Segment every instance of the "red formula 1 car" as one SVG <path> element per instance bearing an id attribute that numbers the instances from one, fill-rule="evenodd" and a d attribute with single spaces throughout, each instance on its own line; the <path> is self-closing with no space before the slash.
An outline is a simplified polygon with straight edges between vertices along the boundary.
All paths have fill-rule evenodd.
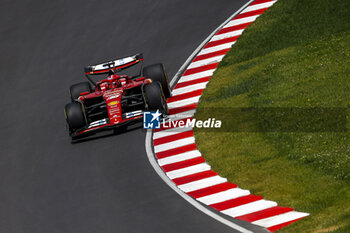
<path id="1" fill-rule="evenodd" d="M 167 107 L 166 100 L 170 95 L 170 90 L 167 75 L 163 64 L 155 64 L 143 68 L 143 57 L 141 53 L 136 55 L 123 58 L 93 66 L 87 66 L 85 69 L 85 74 L 89 82 L 83 82 L 72 85 L 69 90 L 71 102 L 66 105 L 64 110 L 66 119 L 69 129 L 70 136 L 74 139 L 90 135 L 102 130 L 120 127 L 125 129 L 128 125 L 140 120 L 143 116 L 144 111 L 160 110 L 163 114 L 167 114 Z M 118 73 L 123 70 L 134 66 L 139 63 L 141 67 L 136 76 L 122 75 Z M 95 83 L 89 75 L 96 75 L 99 74 L 108 74 L 108 77 Z"/>

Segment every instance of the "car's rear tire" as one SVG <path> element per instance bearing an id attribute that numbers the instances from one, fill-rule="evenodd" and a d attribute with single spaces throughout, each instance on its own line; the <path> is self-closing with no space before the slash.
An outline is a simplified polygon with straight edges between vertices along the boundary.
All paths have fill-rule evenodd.
<path id="1" fill-rule="evenodd" d="M 164 114 L 168 114 L 168 109 L 165 97 L 160 84 L 159 82 L 153 82 L 149 84 L 148 84 L 143 87 L 143 90 L 145 101 L 147 105 L 147 110 L 154 111 L 158 110 Z"/>
<path id="2" fill-rule="evenodd" d="M 160 83 L 165 97 L 168 98 L 170 97 L 171 93 L 168 80 L 167 74 L 164 65 L 161 63 L 157 63 L 159 64 L 154 64 L 143 68 L 143 74 L 144 76 L 149 78 L 156 82 L 158 82 Z"/>
<path id="3" fill-rule="evenodd" d="M 73 102 L 66 105 L 64 110 L 65 114 L 65 117 L 70 129 L 74 131 L 83 127 L 87 124 L 83 108 L 81 103 L 77 102 Z"/>
<path id="4" fill-rule="evenodd" d="M 91 93 L 92 91 L 92 90 L 91 86 L 89 82 L 82 82 L 75 84 L 71 86 L 69 90 L 71 101 L 77 100 L 79 98 L 80 94 L 86 92 Z"/>

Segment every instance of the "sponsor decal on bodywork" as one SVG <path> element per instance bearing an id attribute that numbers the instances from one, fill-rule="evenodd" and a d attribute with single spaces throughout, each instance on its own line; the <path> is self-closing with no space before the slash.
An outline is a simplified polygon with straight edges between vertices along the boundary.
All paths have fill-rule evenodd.
<path id="1" fill-rule="evenodd" d="M 91 123 L 90 124 L 88 128 L 90 128 L 100 126 L 106 124 L 107 124 L 107 120 L 105 119 L 100 119 L 102 120 L 95 121 Z"/>

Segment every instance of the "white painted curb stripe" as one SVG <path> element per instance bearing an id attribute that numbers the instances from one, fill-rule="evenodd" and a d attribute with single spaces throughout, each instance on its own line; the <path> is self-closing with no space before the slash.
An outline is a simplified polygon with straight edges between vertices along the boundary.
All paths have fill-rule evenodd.
<path id="1" fill-rule="evenodd" d="M 184 168 L 176 170 L 169 172 L 166 173 L 167 176 L 171 179 L 173 179 L 190 175 L 201 172 L 210 170 L 211 168 L 211 166 L 205 163 L 200 163 L 202 164 L 199 164 Z"/>
<path id="2" fill-rule="evenodd" d="M 244 196 L 246 196 L 250 194 L 250 192 L 249 190 L 245 190 L 238 188 L 234 188 L 225 191 L 202 197 L 197 199 L 199 201 L 207 205 L 218 203 L 229 200 Z"/>
<path id="3" fill-rule="evenodd" d="M 213 33 L 201 44 L 180 69 L 171 82 L 171 87 L 175 82 L 182 83 L 206 77 L 211 77 L 216 69 L 201 71 L 200 67 L 211 64 L 218 63 L 223 59 L 224 55 L 211 56 L 197 61 L 190 61 L 196 56 L 215 52 L 222 53 L 222 50 L 229 49 L 236 41 L 214 46 L 200 50 L 209 41 L 216 41 L 241 35 L 245 29 L 240 29 L 234 31 L 218 34 Z M 239 229 L 242 233 L 248 231 L 234 223 L 229 223 L 220 217 L 203 209 L 195 203 L 191 202 L 179 189 L 185 192 L 190 192 L 210 187 L 227 182 L 227 179 L 216 175 L 185 183 L 178 186 L 176 190 L 173 183 L 169 184 L 170 180 L 165 180 L 174 190 L 195 206 L 202 211 L 235 229 Z M 210 205 L 242 197 L 250 194 L 249 190 L 245 190 L 238 188 L 233 188 L 223 191 L 218 190 L 215 194 L 211 189 L 211 194 L 202 197 L 196 199 L 205 204 Z M 277 206 L 276 202 L 265 200 L 258 200 L 221 211 L 223 213 L 233 217 L 249 214 L 269 208 Z M 256 225 L 267 227 L 273 226 L 292 221 L 300 216 L 304 217 L 309 214 L 293 211 L 290 212 L 255 221 Z M 164 173 L 171 179 L 180 178 L 185 176 L 197 174 L 201 172 L 211 170 L 210 165 L 203 163 L 183 168 Z M 201 157 L 201 153 L 197 150 L 193 150 L 163 158 L 158 160 L 160 166 L 169 165 L 199 157 Z M 183 147 L 195 143 L 194 136 L 188 137 L 169 142 L 158 144 L 153 148 L 156 153 Z M 202 82 L 183 87 L 175 87 L 171 96 L 176 96 L 186 94 L 198 90 L 203 90 L 209 81 Z M 181 107 L 198 103 L 200 98 L 200 95 L 174 101 L 168 103 L 169 109 L 172 110 L 176 109 L 181 110 Z M 235 26 L 253 22 L 260 14 L 239 19 L 228 20 L 215 31 L 217 32 L 222 28 Z M 173 128 L 160 131 L 154 133 L 153 138 L 158 139 L 169 136 L 174 136 L 179 133 L 189 131 L 190 129 Z M 253 5 L 246 8 L 240 13 L 250 12 L 270 7 L 276 0 Z M 191 116 L 195 113 L 195 109 L 183 113 L 175 114 L 169 117 L 174 120 L 186 118 Z M 188 69 L 199 68 L 194 74 L 184 75 L 178 80 L 179 74 L 189 64 Z M 148 152 L 148 156 L 153 167 L 155 167 L 154 162 Z M 159 170 L 159 166 L 156 170 L 164 180 L 163 174 Z"/>
<path id="4" fill-rule="evenodd" d="M 180 107 L 186 106 L 194 103 L 198 103 L 200 98 L 200 96 L 196 96 L 194 97 L 189 98 L 182 100 L 177 101 L 169 103 L 168 104 L 168 108 L 171 109 L 175 108 Z"/>
<path id="5" fill-rule="evenodd" d="M 217 35 L 213 37 L 210 41 L 215 41 L 228 38 L 238 36 L 242 34 L 244 30 L 245 29 L 240 29 L 242 30 L 238 30 L 222 34 Z"/>
<path id="6" fill-rule="evenodd" d="M 295 211 L 292 211 L 278 215 L 266 218 L 252 222 L 254 224 L 262 226 L 267 228 L 281 224 L 301 218 L 308 216 L 309 214 Z"/>
<path id="7" fill-rule="evenodd" d="M 190 131 L 193 129 L 190 127 L 178 127 L 176 128 L 171 128 L 160 131 L 153 134 L 153 139 L 157 139 L 169 136 L 176 135 L 176 134 L 188 131 Z"/>
<path id="8" fill-rule="evenodd" d="M 209 82 L 205 82 L 197 84 L 196 84 L 189 86 L 178 88 L 174 89 L 172 92 L 173 96 L 174 96 L 187 93 L 197 90 L 200 90 L 205 89 L 206 85 Z"/>
<path id="9" fill-rule="evenodd" d="M 182 76 L 178 83 L 181 83 L 194 80 L 206 77 L 212 76 L 213 72 L 214 74 L 215 69 L 210 69 L 212 70 L 209 70 L 193 74 L 184 76 Z"/>
<path id="10" fill-rule="evenodd" d="M 272 1 L 268 2 L 254 5 L 248 7 L 240 13 L 244 13 L 253 11 L 262 9 L 271 7 L 276 1 Z"/>
<path id="11" fill-rule="evenodd" d="M 227 182 L 227 179 L 219 176 L 217 176 L 219 175 L 207 178 L 206 178 L 196 181 L 191 182 L 186 184 L 180 185 L 178 185 L 179 188 L 185 192 L 189 192 L 197 190 L 208 187 L 222 183 Z"/>
<path id="12" fill-rule="evenodd" d="M 207 65 L 220 62 L 223 59 L 224 55 L 220 55 L 220 56 L 211 57 L 209 58 L 197 61 L 191 63 L 188 68 L 189 69 L 195 68 Z"/>
<path id="13" fill-rule="evenodd" d="M 231 48 L 234 43 L 235 45 L 235 41 L 233 42 L 231 42 L 223 44 L 216 46 L 211 47 L 201 50 L 199 54 L 197 55 L 201 55 L 210 53 L 218 51 L 225 49 L 229 49 Z"/>
<path id="14" fill-rule="evenodd" d="M 179 154 L 172 156 L 161 159 L 158 160 L 158 164 L 161 166 L 162 166 L 178 162 L 184 161 L 190 159 L 196 158 L 197 157 L 201 157 L 201 153 L 197 150 L 192 150 L 194 151 L 190 151 Z"/>
<path id="15" fill-rule="evenodd" d="M 277 203 L 272 201 L 263 200 L 259 200 L 246 204 L 242 205 L 222 211 L 224 213 L 232 217 L 236 217 L 248 214 L 262 210 L 276 206 L 277 206 Z"/>
<path id="16" fill-rule="evenodd" d="M 189 144 L 193 144 L 195 141 L 194 136 L 185 138 L 170 142 L 154 146 L 154 149 L 155 153 L 161 152 L 176 148 L 184 146 Z"/>
<path id="17" fill-rule="evenodd" d="M 233 20 L 229 22 L 229 23 L 224 26 L 224 28 L 235 26 L 247 23 L 253 22 L 257 19 L 256 18 L 260 16 L 261 15 L 254 15 L 256 16 L 245 17 L 245 18 Z"/>

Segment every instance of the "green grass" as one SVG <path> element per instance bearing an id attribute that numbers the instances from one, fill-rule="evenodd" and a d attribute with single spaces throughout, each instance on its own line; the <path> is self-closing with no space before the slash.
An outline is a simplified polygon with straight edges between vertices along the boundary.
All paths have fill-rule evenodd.
<path id="1" fill-rule="evenodd" d="M 208 116 L 203 109 L 213 107 L 239 108 L 244 107 L 300 108 L 321 107 L 326 109 L 337 107 L 347 110 L 350 105 L 350 1 L 338 0 L 280 0 L 247 29 L 223 60 L 208 85 L 200 101 L 196 118 L 204 118 Z M 268 132 L 268 127 L 257 120 L 245 118 L 244 114 L 232 114 L 231 120 L 244 123 L 243 130 L 233 131 L 232 125 L 223 123 L 223 129 L 217 131 L 195 130 L 196 141 L 199 149 L 213 169 L 233 182 L 257 195 L 263 195 L 265 199 L 277 201 L 280 205 L 292 207 L 299 211 L 308 212 L 310 216 L 281 230 L 281 232 L 350 232 L 350 134 L 348 130 L 344 132 L 300 132 Z M 314 120 L 325 126 L 330 123 L 319 115 L 305 117 L 305 124 Z M 279 121 L 275 116 L 271 116 L 270 121 Z M 347 130 L 350 124 L 345 119 Z M 289 123 L 295 123 L 292 118 Z"/>

